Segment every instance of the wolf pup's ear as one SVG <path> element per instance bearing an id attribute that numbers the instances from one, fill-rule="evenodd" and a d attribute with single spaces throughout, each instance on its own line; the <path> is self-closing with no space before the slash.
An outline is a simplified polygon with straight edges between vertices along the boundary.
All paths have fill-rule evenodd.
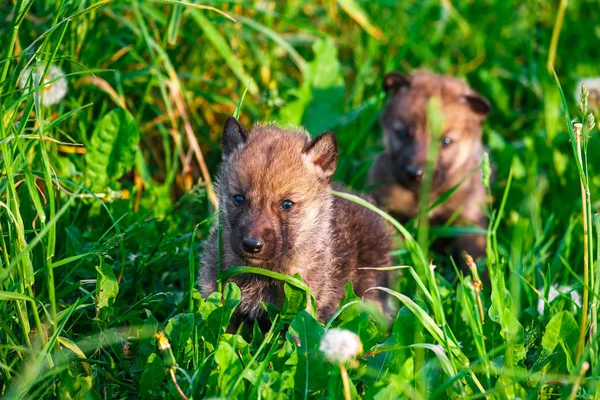
<path id="1" fill-rule="evenodd" d="M 482 116 L 482 117 L 486 117 L 490 113 L 491 109 L 490 102 L 486 98 L 475 92 L 471 93 L 463 96 L 472 111 Z"/>
<path id="2" fill-rule="evenodd" d="M 225 124 L 222 139 L 222 144 L 223 158 L 228 157 L 231 153 L 245 144 L 247 139 L 248 133 L 247 131 L 241 124 L 237 119 L 231 116 L 227 120 Z"/>
<path id="3" fill-rule="evenodd" d="M 384 76 L 383 83 L 383 88 L 386 93 L 395 92 L 402 87 L 410 87 L 410 77 L 407 76 L 398 72 L 389 72 Z"/>
<path id="4" fill-rule="evenodd" d="M 335 171 L 338 157 L 338 146 L 336 136 L 331 132 L 325 132 L 316 137 L 306 144 L 302 152 L 305 157 L 305 160 L 312 166 L 316 168 L 318 174 L 325 180 L 330 181 Z"/>

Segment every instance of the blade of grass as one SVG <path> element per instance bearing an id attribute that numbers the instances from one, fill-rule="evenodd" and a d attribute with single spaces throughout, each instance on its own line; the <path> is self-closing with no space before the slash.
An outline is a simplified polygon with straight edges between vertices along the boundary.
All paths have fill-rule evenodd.
<path id="1" fill-rule="evenodd" d="M 374 25 L 370 20 L 368 16 L 361 6 L 354 0 L 337 0 L 337 2 L 346 13 L 357 23 L 370 35 L 379 40 L 384 40 L 384 35 L 380 28 Z"/>
<path id="2" fill-rule="evenodd" d="M 247 82 L 251 81 L 251 77 L 245 72 L 242 64 L 233 52 L 225 37 L 220 33 L 211 21 L 206 18 L 200 10 L 191 10 L 192 17 L 196 22 L 199 28 L 205 33 L 206 37 L 213 45 L 216 51 L 220 54 L 222 58 L 243 85 Z M 250 82 L 249 89 L 250 93 L 255 96 L 257 96 L 259 92 L 258 88 L 254 82 Z"/>
<path id="3" fill-rule="evenodd" d="M 294 277 L 276 272 L 257 267 L 243 266 L 237 266 L 222 270 L 219 279 L 222 282 L 241 274 L 254 274 L 264 276 L 285 282 L 304 291 L 309 295 L 314 298 L 314 295 L 311 289 L 303 282 Z"/>

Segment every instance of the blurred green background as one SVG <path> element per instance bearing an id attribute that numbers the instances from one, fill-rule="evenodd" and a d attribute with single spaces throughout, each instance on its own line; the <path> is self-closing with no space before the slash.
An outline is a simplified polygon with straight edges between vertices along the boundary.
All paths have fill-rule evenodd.
<path id="1" fill-rule="evenodd" d="M 192 252 L 199 251 L 211 224 L 211 210 L 206 193 L 206 172 L 214 177 L 220 158 L 220 138 L 224 120 L 240 105 L 240 118 L 246 125 L 267 120 L 303 125 L 314 135 L 332 129 L 340 140 L 340 160 L 335 179 L 361 190 L 371 161 L 383 150 L 378 116 L 385 100 L 381 83 L 384 73 L 395 70 L 407 73 L 421 68 L 462 78 L 493 104 L 484 135 L 495 169 L 494 196 L 501 197 L 511 168 L 514 179 L 498 234 L 501 253 L 513 274 L 511 290 L 524 326 L 539 326 L 549 318 L 536 313 L 540 269 L 552 284 L 573 282 L 582 262 L 579 182 L 557 88 L 548 66 L 552 64 L 573 107 L 579 80 L 599 75 L 600 12 L 597 1 L 449 1 L 372 1 L 350 0 L 308 1 L 206 1 L 193 5 L 177 1 L 10 1 L 0 3 L 0 120 L 2 124 L 0 198 L 8 206 L 1 208 L 3 291 L 30 294 L 41 303 L 40 316 L 49 308 L 60 314 L 95 289 L 103 265 L 109 265 L 119 285 L 106 314 L 96 314 L 89 298 L 63 329 L 73 342 L 97 332 L 99 326 L 116 334 L 122 325 L 141 326 L 151 318 L 162 323 L 188 307 L 190 243 L 195 226 L 201 222 Z M 69 91 L 61 102 L 48 108 L 36 103 L 34 93 L 17 87 L 24 71 L 50 62 L 65 72 Z M 9 302 L 0 312 L 2 342 L 21 347 L 32 331 L 36 313 Z M 598 209 L 598 140 L 595 130 L 588 147 L 593 213 Z M 5 389 L 19 367 L 23 355 L 3 346 L 0 351 Z M 101 383 L 123 372 L 108 353 L 93 355 L 112 367 L 98 367 Z M 44 135 L 44 140 L 13 140 L 16 135 Z M 124 379 L 134 379 L 140 375 L 145 358 Z M 119 133 L 105 138 L 101 130 L 110 125 Z M 24 250 L 27 261 L 14 261 Z M 403 281 L 397 286 L 410 288 L 413 284 Z M 34 278 L 23 272 L 30 267 Z"/>

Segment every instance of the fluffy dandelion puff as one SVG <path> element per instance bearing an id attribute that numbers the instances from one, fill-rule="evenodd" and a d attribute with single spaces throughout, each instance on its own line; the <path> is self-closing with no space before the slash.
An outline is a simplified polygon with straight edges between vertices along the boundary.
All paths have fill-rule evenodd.
<path id="1" fill-rule="evenodd" d="M 51 64 L 44 78 L 44 82 L 41 90 L 43 91 L 42 102 L 43 106 L 51 106 L 57 104 L 64 98 L 67 93 L 68 86 L 64 71 L 57 66 Z M 41 65 L 34 69 L 35 70 L 29 69 L 25 70 L 20 79 L 19 84 L 19 88 L 25 88 L 30 78 L 32 79 L 33 86 L 34 88 L 40 86 L 40 78 L 44 72 L 45 66 Z"/>
<path id="2" fill-rule="evenodd" d="M 320 344 L 320 349 L 331 363 L 343 363 L 349 361 L 362 352 L 363 348 L 360 338 L 354 333 L 350 331 L 342 329 L 330 329 L 323 337 Z"/>
<path id="3" fill-rule="evenodd" d="M 550 303 L 556 298 L 562 295 L 570 297 L 573 303 L 573 310 L 576 311 L 576 306 L 580 308 L 582 307 L 582 300 L 581 296 L 578 292 L 574 290 L 572 286 L 561 286 L 555 285 L 550 287 L 547 301 Z M 544 313 L 545 303 L 542 298 L 538 299 L 537 310 L 540 315 Z"/>

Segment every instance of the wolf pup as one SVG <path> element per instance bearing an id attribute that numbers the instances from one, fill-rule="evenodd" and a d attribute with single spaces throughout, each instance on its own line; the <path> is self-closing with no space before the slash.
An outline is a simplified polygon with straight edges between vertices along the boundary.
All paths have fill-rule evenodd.
<path id="1" fill-rule="evenodd" d="M 254 266 L 289 275 L 299 274 L 315 294 L 318 310 L 318 319 L 323 321 L 333 314 L 344 295 L 344 286 L 351 280 L 357 293 L 384 305 L 385 295 L 380 291 L 365 292 L 369 287 L 387 285 L 386 272 L 360 268 L 390 266 L 391 239 L 383 219 L 368 209 L 330 193 L 330 183 L 336 167 L 338 155 L 337 140 L 333 133 L 326 132 L 313 139 L 302 129 L 285 129 L 273 124 L 257 125 L 249 132 L 232 116 L 225 123 L 222 142 L 223 149 L 222 162 L 217 180 L 217 193 L 219 198 L 221 233 L 221 264 L 223 270 L 236 266 Z M 258 275 L 244 274 L 230 279 L 241 288 L 241 301 L 234 317 L 237 321 L 258 319 L 261 324 L 268 323 L 261 301 L 280 306 L 284 301 L 283 284 L 279 281 Z M 215 228 L 207 241 L 202 259 L 200 275 L 201 294 L 205 297 L 217 290 L 218 260 L 218 234 Z"/>
<path id="2" fill-rule="evenodd" d="M 429 213 L 431 225 L 442 225 L 452 217 L 457 225 L 475 225 L 486 228 L 487 220 L 482 208 L 487 199 L 486 190 L 481 181 L 481 171 L 471 174 L 480 165 L 484 151 L 482 143 L 482 124 L 490 111 L 489 101 L 458 80 L 450 77 L 421 72 L 408 76 L 392 71 L 384 77 L 383 89 L 392 96 L 381 114 L 381 121 L 386 152 L 378 157 L 369 171 L 368 183 L 374 187 L 372 194 L 380 205 L 400 220 L 406 221 L 417 216 L 419 190 L 430 142 L 430 133 L 427 126 L 426 106 L 431 96 L 439 96 L 444 120 L 439 157 L 433 178 L 431 192 L 432 201 L 462 181 L 466 180 L 449 199 Z M 456 237 L 452 247 L 456 250 L 466 251 L 475 258 L 485 255 L 486 240 L 485 235 L 468 235 Z"/>

